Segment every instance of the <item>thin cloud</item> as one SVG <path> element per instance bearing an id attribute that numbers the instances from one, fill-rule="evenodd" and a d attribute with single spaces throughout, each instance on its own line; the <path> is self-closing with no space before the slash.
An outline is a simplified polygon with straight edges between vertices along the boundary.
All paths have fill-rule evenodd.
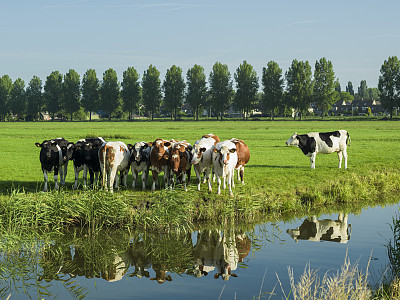
<path id="1" fill-rule="evenodd" d="M 286 24 L 281 26 L 281 28 L 287 28 L 295 26 L 303 25 L 307 24 L 311 24 L 319 22 L 318 20 L 302 20 L 304 21 L 299 21 Z"/>
<path id="2" fill-rule="evenodd" d="M 77 1 L 55 5 L 51 5 L 43 6 L 42 9 L 53 9 L 76 8 L 82 8 L 82 7 L 94 9 L 144 9 L 161 8 L 165 8 L 165 11 L 172 11 L 184 9 L 188 9 L 198 7 L 202 7 L 211 6 L 205 4 L 199 3 L 192 1 L 170 2 L 162 3 L 156 3 L 130 4 L 109 4 L 103 5 L 95 3 L 89 3 L 89 1 L 83 0 L 81 1 Z"/>
<path id="3" fill-rule="evenodd" d="M 379 39 L 394 38 L 400 38 L 400 34 L 380 34 L 382 35 L 378 35 L 370 36 L 370 38 Z"/>

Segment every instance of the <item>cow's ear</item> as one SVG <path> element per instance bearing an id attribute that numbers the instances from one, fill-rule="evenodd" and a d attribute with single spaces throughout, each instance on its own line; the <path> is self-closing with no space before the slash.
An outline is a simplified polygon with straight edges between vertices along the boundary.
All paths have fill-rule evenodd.
<path id="1" fill-rule="evenodd" d="M 57 145 L 57 143 L 56 142 L 52 142 L 51 145 L 51 146 L 56 147 Z"/>
<path id="2" fill-rule="evenodd" d="M 151 148 L 153 146 L 153 142 L 149 142 L 147 143 Z"/>
<path id="3" fill-rule="evenodd" d="M 146 143 L 143 145 L 143 149 L 146 149 L 150 146 L 149 143 L 144 142 Z"/>
<path id="4" fill-rule="evenodd" d="M 170 156 L 167 154 L 166 153 L 163 157 L 168 160 L 169 160 Z"/>
<path id="5" fill-rule="evenodd" d="M 233 273 L 230 275 L 233 277 L 238 277 L 238 275 Z"/>
<path id="6" fill-rule="evenodd" d="M 132 144 L 128 144 L 127 146 L 129 150 L 132 150 L 134 148 Z"/>
<path id="7" fill-rule="evenodd" d="M 75 143 L 69 142 L 67 145 L 67 149 L 72 148 L 73 148 L 74 144 Z"/>
<path id="8" fill-rule="evenodd" d="M 37 142 L 35 143 L 36 147 L 42 147 L 42 144 Z"/>
<path id="9" fill-rule="evenodd" d="M 164 146 L 170 147 L 171 145 L 171 143 L 170 142 L 166 142 L 165 141 Z"/>
<path id="10" fill-rule="evenodd" d="M 213 148 L 213 150 L 216 154 L 217 153 L 220 151 L 216 148 Z"/>
<path id="11" fill-rule="evenodd" d="M 200 151 L 201 153 L 206 151 L 206 148 L 202 147 L 204 148 L 200 148 Z"/>
<path id="12" fill-rule="evenodd" d="M 234 148 L 229 150 L 231 154 L 232 153 L 235 153 L 236 151 L 236 149 Z"/>

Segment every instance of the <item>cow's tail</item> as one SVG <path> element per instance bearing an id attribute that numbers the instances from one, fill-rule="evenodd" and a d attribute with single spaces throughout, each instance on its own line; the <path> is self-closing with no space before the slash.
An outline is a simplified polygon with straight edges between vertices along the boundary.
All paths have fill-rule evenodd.
<path id="1" fill-rule="evenodd" d="M 349 146 L 351 146 L 351 139 L 349 134 L 347 131 L 347 137 L 346 144 Z"/>

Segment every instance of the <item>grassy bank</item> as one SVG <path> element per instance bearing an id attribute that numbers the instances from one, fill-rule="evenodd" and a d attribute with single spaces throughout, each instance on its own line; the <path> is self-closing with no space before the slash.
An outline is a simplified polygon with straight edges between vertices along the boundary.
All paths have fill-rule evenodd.
<path id="1" fill-rule="evenodd" d="M 52 230 L 71 225 L 87 226 L 94 229 L 106 226 L 135 226 L 154 230 L 189 229 L 196 221 L 219 221 L 227 219 L 253 222 L 263 218 L 286 218 L 286 216 L 303 215 L 311 212 L 316 213 L 328 207 L 339 205 L 348 210 L 356 210 L 363 206 L 397 200 L 400 183 L 400 161 L 399 142 L 400 122 L 375 121 L 285 121 L 273 122 L 263 121 L 181 122 L 49 123 L 2 123 L 0 138 L 2 142 L 2 163 L 0 167 L 0 204 L 1 226 L 10 230 L 16 225 L 33 228 L 44 227 Z M 59 192 L 42 193 L 43 181 L 39 160 L 39 149 L 33 144 L 49 138 L 62 137 L 74 142 L 88 136 L 101 136 L 108 140 L 120 140 L 130 144 L 141 140 L 152 141 L 158 138 L 185 140 L 193 143 L 204 134 L 213 132 L 223 140 L 234 137 L 242 139 L 249 145 L 251 156 L 250 161 L 245 170 L 245 186 L 237 182 L 233 198 L 224 190 L 221 196 L 216 195 L 216 183 L 212 184 L 214 190 L 211 194 L 203 188 L 199 193 L 196 189 L 194 171 L 188 193 L 179 187 L 172 191 L 140 191 L 141 182 L 137 182 L 137 190 L 122 189 L 112 196 L 100 190 L 91 191 L 72 191 L 74 177 L 72 163 L 70 163 L 66 186 Z M 299 149 L 286 147 L 284 143 L 294 132 L 303 133 L 314 131 L 330 131 L 344 128 L 350 132 L 351 144 L 348 150 L 349 155 L 348 170 L 337 170 L 337 155 L 317 155 L 315 170 L 311 170 L 309 160 Z M 50 188 L 55 184 L 50 179 Z M 128 185 L 132 182 L 129 175 Z"/>

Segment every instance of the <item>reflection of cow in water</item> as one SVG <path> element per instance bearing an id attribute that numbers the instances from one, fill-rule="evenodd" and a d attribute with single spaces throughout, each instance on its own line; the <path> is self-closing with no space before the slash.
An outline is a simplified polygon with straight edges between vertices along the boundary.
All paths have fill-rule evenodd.
<path id="1" fill-rule="evenodd" d="M 48 281 L 55 280 L 66 281 L 70 278 L 81 276 L 88 278 L 101 278 L 110 282 L 118 281 L 125 277 L 147 278 L 161 284 L 173 280 L 173 274 L 189 274 L 199 277 L 213 271 L 216 279 L 221 277 L 225 280 L 237 276 L 234 272 L 250 251 L 251 240 L 244 233 L 231 231 L 207 230 L 198 232 L 197 244 L 193 247 L 192 234 L 135 234 L 129 237 L 130 242 L 126 243 L 126 237 L 118 238 L 108 235 L 94 239 L 63 241 L 57 241 L 53 244 L 46 245 L 43 251 L 40 262 L 43 273 L 39 275 L 39 279 Z"/>
<path id="2" fill-rule="evenodd" d="M 216 268 L 216 272 L 213 277 L 217 279 L 221 276 L 223 280 L 229 280 L 230 276 L 237 277 L 237 274 L 231 272 L 236 270 L 239 262 L 243 262 L 243 258 L 247 256 L 250 251 L 251 240 L 244 234 L 235 234 L 232 232 L 224 232 L 221 236 L 221 232 L 214 230 L 207 230 L 203 232 L 198 232 L 197 242 L 194 248 L 193 252 L 195 259 L 195 266 L 194 274 L 197 278 L 203 275 L 207 276 L 212 271 Z"/>
<path id="3" fill-rule="evenodd" d="M 295 229 L 288 229 L 287 233 L 297 242 L 299 238 L 300 240 L 319 241 L 329 241 L 342 243 L 346 243 L 350 239 L 351 231 L 351 224 L 347 224 L 348 220 L 348 215 L 340 213 L 337 220 L 333 220 L 329 219 L 319 220 L 314 216 L 310 219 L 311 218 L 306 218 L 301 226 Z"/>

